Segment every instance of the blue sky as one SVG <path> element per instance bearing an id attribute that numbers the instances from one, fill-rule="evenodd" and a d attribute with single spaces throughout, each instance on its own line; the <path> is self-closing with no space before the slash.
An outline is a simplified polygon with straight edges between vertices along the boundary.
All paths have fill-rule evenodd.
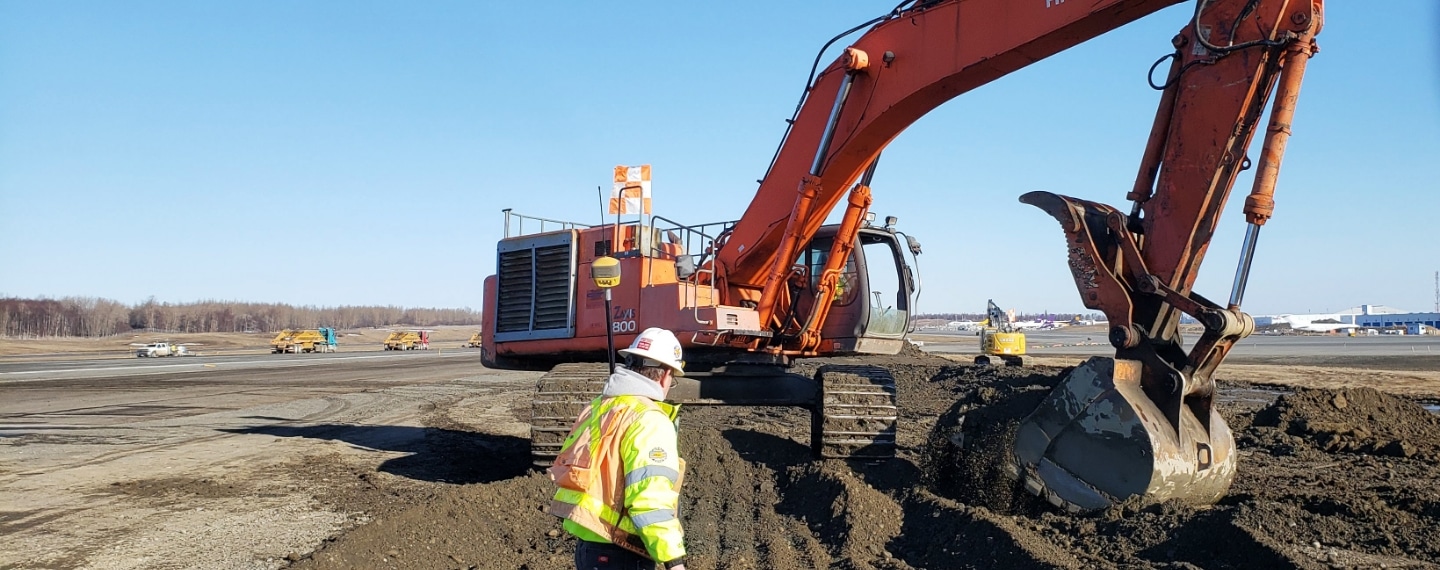
<path id="1" fill-rule="evenodd" d="M 817 49 L 831 36 L 888 9 L 894 2 L 630 2 L 621 10 L 608 3 L 390 2 L 40 2 L 0 0 L 0 294 L 30 297 L 97 296 L 126 302 L 219 299 L 318 305 L 481 306 L 481 280 L 492 271 L 504 208 L 551 218 L 598 222 L 597 188 L 616 164 L 653 164 L 656 214 L 694 223 L 733 219 L 743 212 L 791 114 Z M 1065 264 L 1063 238 L 1053 219 L 1015 199 L 1038 188 L 1129 208 L 1123 197 L 1131 185 L 1158 98 L 1144 75 L 1194 9 L 1186 2 L 959 97 L 922 119 L 887 149 L 873 184 L 877 214 L 894 216 L 924 243 L 922 312 L 979 312 L 988 298 L 1026 312 L 1083 310 Z M 1310 64 L 1277 194 L 1277 215 L 1263 230 L 1245 308 L 1255 314 L 1335 310 L 1366 302 L 1427 311 L 1434 303 L 1433 272 L 1440 269 L 1440 5 L 1431 0 L 1329 3 L 1320 54 Z M 1213 299 L 1227 299 L 1244 226 L 1240 205 L 1251 181 L 1242 176 L 1204 266 L 1196 290 Z"/>

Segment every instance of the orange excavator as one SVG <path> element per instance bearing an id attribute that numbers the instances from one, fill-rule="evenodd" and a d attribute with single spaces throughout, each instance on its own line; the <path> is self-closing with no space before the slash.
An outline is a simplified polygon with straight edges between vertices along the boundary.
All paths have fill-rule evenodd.
<path id="1" fill-rule="evenodd" d="M 910 0 L 830 41 L 864 30 L 832 64 L 812 74 L 800 104 L 754 198 L 738 221 L 686 226 L 658 216 L 639 222 L 586 226 L 505 212 L 505 237 L 498 245 L 497 274 L 485 280 L 483 358 L 487 367 L 550 369 L 540 382 L 533 409 L 532 450 L 537 465 L 550 461 L 579 409 L 599 392 L 607 352 L 651 325 L 673 330 L 686 346 L 687 376 L 670 397 L 685 403 L 808 406 L 812 411 L 812 446 L 822 457 L 871 458 L 893 455 L 896 417 L 894 378 L 877 366 L 825 366 L 812 378 L 789 372 L 794 359 L 814 356 L 899 353 L 917 291 L 918 242 L 897 229 L 893 218 L 872 224 L 870 182 L 882 151 L 900 132 L 939 105 L 1020 68 L 1164 8 L 1181 0 Z M 1228 490 L 1236 465 L 1233 437 L 1214 405 L 1213 373 L 1235 342 L 1253 331 L 1253 320 L 1239 309 L 1260 229 L 1272 215 L 1274 189 L 1306 63 L 1316 52 L 1323 0 L 1194 0 L 1193 16 L 1171 40 L 1172 49 L 1151 68 L 1151 85 L 1163 94 L 1126 210 L 1040 191 L 1020 197 L 1058 220 L 1067 241 L 1070 267 L 1084 306 L 1107 314 L 1115 358 L 1093 358 L 1069 373 L 1017 432 L 1008 470 L 1028 490 L 1072 511 L 1089 511 L 1130 499 L 1214 502 Z M 1236 175 L 1250 167 L 1258 170 L 1244 209 L 1248 227 L 1231 296 L 1223 306 L 1191 290 Z M 605 291 L 585 278 L 598 261 L 624 275 L 621 285 Z M 1187 352 L 1178 331 L 1182 314 L 1198 319 L 1205 331 Z M 1246 154 L 1265 108 L 1274 101 L 1257 160 Z M 840 224 L 823 223 L 844 202 Z"/>

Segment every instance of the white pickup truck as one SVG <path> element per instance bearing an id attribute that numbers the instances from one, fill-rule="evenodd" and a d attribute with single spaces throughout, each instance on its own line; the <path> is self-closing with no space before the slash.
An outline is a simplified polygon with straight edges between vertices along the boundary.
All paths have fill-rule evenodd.
<path id="1" fill-rule="evenodd" d="M 155 342 L 157 343 L 139 344 L 134 344 L 131 346 L 136 346 L 135 357 L 151 357 L 182 356 L 186 354 L 186 346 L 173 344 L 166 342 Z"/>

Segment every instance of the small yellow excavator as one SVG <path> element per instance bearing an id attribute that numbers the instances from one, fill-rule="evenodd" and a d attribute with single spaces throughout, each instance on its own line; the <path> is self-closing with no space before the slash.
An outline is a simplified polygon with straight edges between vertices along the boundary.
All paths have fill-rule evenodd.
<path id="1" fill-rule="evenodd" d="M 980 344 L 981 354 L 974 360 L 977 365 L 987 366 L 992 365 L 999 361 L 1012 366 L 1022 366 L 1028 364 L 1026 353 L 1026 339 L 1024 333 L 1014 327 L 1008 314 L 999 308 L 993 301 L 989 299 L 987 309 L 987 317 L 980 330 Z"/>

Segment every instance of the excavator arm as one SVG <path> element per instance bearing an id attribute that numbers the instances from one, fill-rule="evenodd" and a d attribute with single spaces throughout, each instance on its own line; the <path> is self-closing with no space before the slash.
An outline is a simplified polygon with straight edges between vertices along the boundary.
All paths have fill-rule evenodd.
<path id="1" fill-rule="evenodd" d="M 987 325 L 1001 332 L 1012 332 L 1013 328 L 1008 314 L 991 300 L 987 301 L 986 320 Z"/>
<path id="2" fill-rule="evenodd" d="M 1104 0 L 1096 2 L 1053 0 L 946 0 L 935 2 L 908 2 L 880 19 L 834 62 L 815 77 L 774 161 L 747 209 L 716 256 L 720 278 L 724 280 L 732 303 L 748 302 L 760 307 L 761 322 L 769 322 L 799 248 L 808 242 L 857 179 L 899 133 L 944 102 L 1023 67 L 1180 1 L 1176 0 Z"/>
<path id="3" fill-rule="evenodd" d="M 1026 193 L 1020 200 L 1041 208 L 1059 221 L 1067 238 L 1070 269 L 1085 306 L 1105 312 L 1111 323 L 1109 339 L 1117 351 L 1115 359 L 1093 359 L 1072 372 L 1038 410 L 1023 422 L 1015 441 L 1015 473 L 1029 489 L 1070 510 L 1095 510 L 1136 495 L 1155 502 L 1175 497 L 1204 502 L 1216 501 L 1228 490 L 1235 468 L 1233 436 L 1214 406 L 1213 372 L 1237 341 L 1254 331 L 1253 319 L 1239 310 L 1260 229 L 1273 213 L 1273 194 L 1303 75 L 1322 24 L 1324 0 L 1200 0 L 1193 21 L 1175 37 L 1160 104 L 1126 214 L 1104 204 L 1043 192 Z M 1258 169 L 1244 211 L 1249 225 L 1229 302 L 1222 306 L 1192 292 L 1199 268 L 1237 175 L 1252 166 Z M 1253 164 L 1246 151 L 1273 91 L 1274 103 L 1259 160 Z M 1188 352 L 1178 331 L 1182 314 L 1193 316 L 1205 330 Z"/>
<path id="4" fill-rule="evenodd" d="M 1239 309 L 1259 229 L 1272 214 L 1274 188 L 1304 70 L 1323 20 L 1323 0 L 1195 0 L 1194 18 L 1172 39 L 1174 50 L 1151 70 L 1162 98 L 1126 212 L 1098 203 L 1042 192 L 1026 194 L 1021 201 L 1038 206 L 1060 222 L 1068 242 L 1070 267 L 1085 306 L 1107 314 L 1117 358 L 1093 359 L 1070 374 L 1040 409 L 1023 423 L 1016 438 L 1013 474 L 1029 489 L 1073 510 L 1097 509 L 1135 495 L 1154 501 L 1175 497 L 1212 502 L 1224 494 L 1234 474 L 1233 437 L 1213 406 L 1212 372 L 1236 341 L 1253 331 L 1253 321 Z M 942 103 L 1032 63 L 1166 7 L 1180 0 L 940 0 L 907 2 L 881 18 L 814 79 L 757 194 L 716 253 L 717 279 L 730 303 L 756 306 L 761 322 L 770 324 L 787 303 L 785 282 L 798 255 L 846 193 L 869 197 L 868 181 L 850 188 L 901 131 Z M 1223 307 L 1191 291 L 1237 174 L 1253 165 L 1259 172 L 1244 211 L 1250 225 L 1231 297 Z M 1276 101 L 1259 160 L 1252 163 L 1247 150 L 1272 92 Z M 1184 349 L 1178 326 L 1183 313 L 1199 319 L 1206 331 L 1189 352 Z"/>

